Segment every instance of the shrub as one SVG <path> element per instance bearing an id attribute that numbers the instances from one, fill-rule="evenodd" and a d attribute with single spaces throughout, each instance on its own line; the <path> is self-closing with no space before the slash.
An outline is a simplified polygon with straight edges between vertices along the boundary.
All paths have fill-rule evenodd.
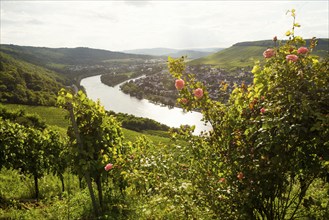
<path id="1" fill-rule="evenodd" d="M 263 64 L 257 63 L 252 70 L 254 77 L 253 84 L 249 86 L 242 84 L 235 87 L 230 96 L 229 102 L 224 104 L 210 99 L 207 90 L 203 84 L 195 81 L 194 76 L 184 74 L 185 65 L 183 58 L 175 59 L 169 58 L 168 65 L 171 74 L 178 79 L 184 79 L 185 85 L 180 91 L 178 101 L 186 110 L 201 109 L 205 120 L 211 124 L 214 129 L 209 134 L 199 137 L 194 137 L 190 131 L 182 131 L 181 135 L 189 141 L 194 156 L 189 165 L 192 185 L 196 188 L 195 194 L 198 200 L 210 208 L 216 216 L 222 219 L 278 219 L 293 218 L 301 215 L 301 206 L 307 202 L 306 195 L 311 184 L 319 178 L 325 180 L 328 174 L 329 156 L 329 76 L 328 72 L 329 66 L 328 59 L 320 60 L 311 54 L 317 40 L 313 39 L 309 48 L 305 49 L 305 42 L 300 36 L 294 36 L 295 28 L 301 26 L 295 22 L 295 10 L 289 11 L 293 18 L 293 28 L 285 34 L 290 38 L 285 43 L 276 47 L 276 37 L 270 53 L 264 52 L 265 61 Z"/>

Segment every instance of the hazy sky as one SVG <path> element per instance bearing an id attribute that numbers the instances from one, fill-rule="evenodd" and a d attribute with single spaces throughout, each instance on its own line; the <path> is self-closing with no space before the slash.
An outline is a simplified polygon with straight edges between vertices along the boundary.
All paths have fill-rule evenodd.
<path id="1" fill-rule="evenodd" d="M 305 38 L 317 37 L 322 38 L 328 38 L 329 32 L 328 28 L 329 24 L 328 0 L 320 1 L 292 0 L 268 1 L 175 1 L 171 0 L 161 1 L 69 1 L 62 0 L 52 1 L 17 1 L 1 0 L 1 32 L 0 43 L 34 46 L 57 47 L 88 47 L 118 51 L 128 49 L 161 47 L 182 48 L 228 47 L 237 42 L 270 39 L 276 35 L 281 39 L 285 39 L 284 33 L 291 28 L 292 18 L 285 13 L 288 9 L 296 8 L 297 22 L 302 25 L 295 33 Z"/>

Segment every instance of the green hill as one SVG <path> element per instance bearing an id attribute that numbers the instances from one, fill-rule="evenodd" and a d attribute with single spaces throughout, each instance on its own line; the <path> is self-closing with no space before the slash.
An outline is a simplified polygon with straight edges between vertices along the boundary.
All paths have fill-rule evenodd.
<path id="1" fill-rule="evenodd" d="M 255 61 L 260 59 L 262 58 L 262 54 L 264 50 L 264 47 L 258 46 L 233 46 L 231 47 L 223 50 L 217 53 L 198 59 L 192 61 L 188 64 L 195 65 L 211 65 L 222 68 L 227 69 L 231 69 L 237 67 L 251 67 L 254 63 Z"/>
<path id="2" fill-rule="evenodd" d="M 250 68 L 254 65 L 255 61 L 263 59 L 262 55 L 265 50 L 270 47 L 274 47 L 273 41 L 269 40 L 263 40 L 265 41 L 243 42 L 235 44 L 231 47 L 205 57 L 198 59 L 189 62 L 190 65 L 214 65 L 212 66 L 223 68 L 228 70 L 236 68 L 250 67 Z M 323 57 L 328 56 L 329 46 L 329 39 L 318 39 L 318 44 L 315 50 L 314 49 L 314 54 Z M 311 40 L 307 40 L 306 45 L 308 46 Z"/>
<path id="3" fill-rule="evenodd" d="M 64 76 L 50 70 L 30 63 L 15 59 L 7 54 L 0 52 L 0 102 L 17 103 L 35 105 L 54 105 L 56 101 L 57 93 L 64 85 L 68 79 Z"/>
<path id="4" fill-rule="evenodd" d="M 120 52 L 114 52 L 105 50 L 88 48 L 84 47 L 72 48 L 55 48 L 37 47 L 25 46 L 11 45 L 7 45 L 1 44 L 0 51 L 1 51 L 10 55 L 17 59 L 20 59 L 37 65 L 41 65 L 45 67 L 59 69 L 60 71 L 63 67 L 71 65 L 87 64 L 91 65 L 100 64 L 104 62 L 109 60 L 120 59 L 149 59 L 153 56 L 142 55 L 128 54 Z"/>
<path id="5" fill-rule="evenodd" d="M 98 49 L 86 48 L 87 47 L 69 48 L 56 48 L 38 47 L 1 44 L 0 47 L 0 52 L 8 55 L 17 60 L 23 61 L 49 69 L 64 75 L 70 80 L 70 84 L 79 84 L 81 78 L 103 73 L 107 71 L 109 67 L 113 67 L 115 65 L 126 65 L 134 63 L 144 63 L 145 60 L 154 58 L 153 56 L 143 55 L 129 54 Z"/>
<path id="6" fill-rule="evenodd" d="M 55 48 L 37 47 L 10 45 L 0 44 L 0 102 L 15 103 L 35 105 L 54 105 L 57 93 L 64 85 L 79 84 L 81 78 L 106 72 L 109 68 L 127 65 L 135 62 L 144 63 L 146 59 L 152 59 L 152 56 L 128 54 L 104 50 L 85 48 Z"/>

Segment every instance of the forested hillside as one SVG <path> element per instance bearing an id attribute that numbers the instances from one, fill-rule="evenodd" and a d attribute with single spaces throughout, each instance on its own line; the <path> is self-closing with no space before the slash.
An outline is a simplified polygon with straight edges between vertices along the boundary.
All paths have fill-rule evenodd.
<path id="1" fill-rule="evenodd" d="M 66 77 L 48 69 L 16 59 L 7 54 L 0 52 L 0 102 L 17 103 L 35 105 L 55 105 L 58 90 L 65 85 L 68 80 Z"/>

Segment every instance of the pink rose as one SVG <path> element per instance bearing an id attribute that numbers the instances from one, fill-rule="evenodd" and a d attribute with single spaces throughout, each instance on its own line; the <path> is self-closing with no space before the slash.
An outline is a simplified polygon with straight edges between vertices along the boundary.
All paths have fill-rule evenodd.
<path id="1" fill-rule="evenodd" d="M 266 111 L 266 109 L 265 108 L 261 108 L 260 111 L 263 115 Z"/>
<path id="2" fill-rule="evenodd" d="M 198 88 L 194 90 L 194 93 L 195 97 L 199 99 L 202 98 L 203 94 L 203 90 L 200 88 Z"/>
<path id="3" fill-rule="evenodd" d="M 179 90 L 180 90 L 184 87 L 185 83 L 184 80 L 181 79 L 177 79 L 175 82 L 175 87 Z"/>
<path id="4" fill-rule="evenodd" d="M 183 104 L 187 104 L 188 103 L 188 99 L 184 98 L 183 98 L 179 101 Z"/>
<path id="5" fill-rule="evenodd" d="M 287 55 L 286 58 L 287 62 L 288 61 L 296 62 L 298 60 L 298 56 L 296 55 L 294 55 L 290 54 L 292 55 Z"/>
<path id="6" fill-rule="evenodd" d="M 226 181 L 227 180 L 223 177 L 219 179 L 219 183 L 225 183 Z"/>
<path id="7" fill-rule="evenodd" d="M 113 164 L 109 163 L 103 168 L 107 171 L 108 171 L 112 169 L 113 168 Z"/>
<path id="8" fill-rule="evenodd" d="M 237 174 L 237 178 L 240 180 L 242 180 L 244 178 L 244 174 L 241 172 Z"/>
<path id="9" fill-rule="evenodd" d="M 270 58 L 274 56 L 275 54 L 275 50 L 270 48 L 268 49 L 263 52 L 263 56 L 266 58 Z"/>
<path id="10" fill-rule="evenodd" d="M 309 52 L 308 48 L 306 47 L 300 47 L 297 51 L 298 54 L 305 54 Z"/>

